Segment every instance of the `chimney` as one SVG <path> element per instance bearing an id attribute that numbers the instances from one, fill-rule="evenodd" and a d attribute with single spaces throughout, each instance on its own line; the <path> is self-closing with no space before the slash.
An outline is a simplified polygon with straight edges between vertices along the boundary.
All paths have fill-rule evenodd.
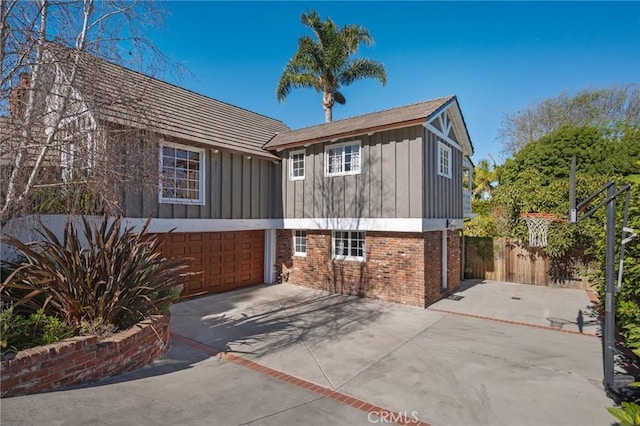
<path id="1" fill-rule="evenodd" d="M 24 98 L 27 90 L 30 84 L 31 74 L 27 73 L 21 73 L 20 76 L 20 83 L 18 87 L 14 89 L 9 99 L 11 116 L 17 116 L 21 115 L 23 108 L 24 102 L 25 102 Z"/>

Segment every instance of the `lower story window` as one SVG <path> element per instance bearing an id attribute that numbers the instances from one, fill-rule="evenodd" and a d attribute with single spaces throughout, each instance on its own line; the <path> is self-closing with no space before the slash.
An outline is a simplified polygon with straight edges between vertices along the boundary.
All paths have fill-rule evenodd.
<path id="1" fill-rule="evenodd" d="M 306 256 L 307 246 L 306 231 L 302 230 L 293 230 L 294 255 L 301 256 Z"/>
<path id="2" fill-rule="evenodd" d="M 356 260 L 364 260 L 366 251 L 365 248 L 365 231 L 334 231 L 332 235 L 332 257 L 337 259 Z"/>

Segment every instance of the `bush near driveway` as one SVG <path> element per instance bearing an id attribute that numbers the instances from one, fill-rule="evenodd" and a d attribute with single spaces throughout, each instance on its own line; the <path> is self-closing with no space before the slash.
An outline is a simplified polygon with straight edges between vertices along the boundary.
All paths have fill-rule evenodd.
<path id="1" fill-rule="evenodd" d="M 12 306 L 14 314 L 27 315 L 38 312 L 57 318 L 68 326 L 90 331 L 101 330 L 123 330 L 152 315 L 165 313 L 169 305 L 179 297 L 179 287 L 185 275 L 186 259 L 166 259 L 160 251 L 165 236 L 148 233 L 149 218 L 140 232 L 133 232 L 133 228 L 122 229 L 121 217 L 111 219 L 105 216 L 95 224 L 90 224 L 86 217 L 82 217 L 80 226 L 75 227 L 71 221 L 67 221 L 60 240 L 51 229 L 44 226 L 39 231 L 43 241 L 24 243 L 14 237 L 3 238 L 2 242 L 17 248 L 25 259 L 9 266 L 11 271 L 0 286 L 0 296 L 4 304 Z"/>

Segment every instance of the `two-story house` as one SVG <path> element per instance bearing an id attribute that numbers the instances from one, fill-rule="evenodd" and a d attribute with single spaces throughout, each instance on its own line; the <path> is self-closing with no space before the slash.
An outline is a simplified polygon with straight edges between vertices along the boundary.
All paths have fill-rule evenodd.
<path id="1" fill-rule="evenodd" d="M 461 231 L 465 213 L 469 213 L 470 194 L 463 186 L 463 170 L 471 170 L 469 159 L 473 150 L 456 97 L 450 96 L 278 134 L 264 147 L 282 158 L 280 169 L 282 186 L 277 205 L 282 207 L 283 227 L 277 231 L 277 261 L 293 283 L 342 293 L 355 294 L 415 305 L 426 306 L 458 287 L 460 280 L 461 254 Z"/>
<path id="2" fill-rule="evenodd" d="M 154 135 L 155 143 L 144 145 L 145 155 L 155 160 L 151 162 L 158 183 L 152 190 L 127 186 L 120 201 L 122 214 L 135 224 L 153 215 L 152 232 L 171 232 L 165 245 L 166 254 L 189 257 L 193 270 L 203 272 L 185 284 L 184 296 L 214 293 L 266 282 L 274 282 L 278 271 L 293 284 L 425 307 L 458 287 L 461 275 L 461 231 L 464 217 L 470 213 L 470 189 L 463 186 L 463 175 L 470 172 L 473 149 L 456 96 L 449 96 L 293 131 L 277 120 L 219 101 L 95 58 L 90 59 L 92 81 L 74 87 L 74 101 L 82 106 L 82 121 L 97 129 L 118 126 L 142 126 Z M 92 101 L 86 91 L 122 94 L 123 86 L 135 103 Z M 65 85 L 64 64 L 56 66 L 57 85 Z M 64 49 L 55 48 L 54 55 L 64 55 Z M 62 163 L 71 155 L 67 148 Z M 135 114 L 144 110 L 144 119 Z"/>

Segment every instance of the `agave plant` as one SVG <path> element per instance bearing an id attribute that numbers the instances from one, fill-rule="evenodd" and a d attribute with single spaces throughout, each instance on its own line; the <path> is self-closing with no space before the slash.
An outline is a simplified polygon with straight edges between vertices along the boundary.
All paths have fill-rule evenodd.
<path id="1" fill-rule="evenodd" d="M 19 250 L 25 259 L 11 266 L 12 271 L 0 286 L 0 292 L 4 300 L 9 299 L 15 308 L 26 307 L 31 311 L 42 309 L 48 314 L 56 315 L 71 325 L 106 323 L 123 329 L 150 315 L 160 312 L 177 297 L 175 289 L 186 275 L 187 259 L 163 257 L 161 246 L 166 237 L 148 232 L 149 218 L 139 232 L 133 232 L 133 228 L 122 229 L 121 217 L 111 219 L 105 216 L 92 226 L 84 216 L 80 225 L 76 227 L 70 220 L 66 222 L 61 241 L 50 228 L 43 226 L 39 232 L 43 241 L 24 243 L 12 237 L 1 240 Z"/>

